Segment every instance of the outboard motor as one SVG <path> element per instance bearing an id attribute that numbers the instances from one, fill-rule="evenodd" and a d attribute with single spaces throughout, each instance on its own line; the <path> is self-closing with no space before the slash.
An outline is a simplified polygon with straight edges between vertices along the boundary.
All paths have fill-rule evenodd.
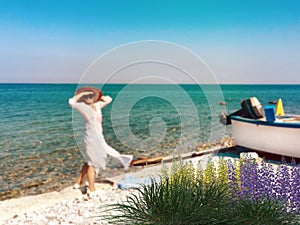
<path id="1" fill-rule="evenodd" d="M 255 97 L 251 97 L 251 98 L 244 100 L 242 100 L 241 105 L 242 108 L 239 110 L 229 115 L 226 115 L 223 111 L 222 114 L 220 116 L 220 122 L 225 125 L 231 124 L 231 120 L 230 117 L 233 116 L 239 116 L 252 119 L 257 119 L 262 118 L 266 115 L 264 115 L 264 111 L 262 106 L 258 99 Z"/>

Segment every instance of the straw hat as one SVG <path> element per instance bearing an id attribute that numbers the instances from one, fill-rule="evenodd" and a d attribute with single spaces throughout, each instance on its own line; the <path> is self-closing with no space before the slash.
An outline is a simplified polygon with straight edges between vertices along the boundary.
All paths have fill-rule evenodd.
<path id="1" fill-rule="evenodd" d="M 100 100 L 102 96 L 102 91 L 94 87 L 81 87 L 83 88 L 78 88 L 80 89 L 76 90 L 75 95 L 85 92 L 87 92 L 87 94 L 90 94 L 92 91 L 93 95 L 93 101 L 96 102 Z"/>

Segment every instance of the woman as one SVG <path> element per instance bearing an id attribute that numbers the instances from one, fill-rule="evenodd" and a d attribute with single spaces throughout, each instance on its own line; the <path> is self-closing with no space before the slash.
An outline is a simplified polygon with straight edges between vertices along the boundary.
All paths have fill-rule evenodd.
<path id="1" fill-rule="evenodd" d="M 82 152 L 86 162 L 83 166 L 79 174 L 76 182 L 73 188 L 79 188 L 83 181 L 84 176 L 87 175 L 88 180 L 89 184 L 89 191 L 91 192 L 95 191 L 95 178 L 99 171 L 106 168 L 106 162 L 107 154 L 119 160 L 126 170 L 129 166 L 132 159 L 132 155 L 122 155 L 117 151 L 108 145 L 105 140 L 102 131 L 102 114 L 101 109 L 107 105 L 112 101 L 112 98 L 108 96 L 102 96 L 102 91 L 96 88 L 90 87 L 85 87 L 77 90 L 75 93 L 74 97 L 69 99 L 69 105 L 80 113 L 84 119 L 86 124 L 86 128 L 84 140 L 85 148 Z"/>

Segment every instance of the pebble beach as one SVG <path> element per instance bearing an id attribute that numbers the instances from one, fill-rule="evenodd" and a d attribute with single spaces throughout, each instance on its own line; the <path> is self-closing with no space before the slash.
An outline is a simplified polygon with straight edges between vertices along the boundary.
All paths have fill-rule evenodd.
<path id="1" fill-rule="evenodd" d="M 106 205 L 119 202 L 126 199 L 126 196 L 133 193 L 134 189 L 120 189 L 117 185 L 129 174 L 138 178 L 145 177 L 154 177 L 160 174 L 162 164 L 145 167 L 141 167 L 138 171 L 120 175 L 108 179 L 113 182 L 113 184 L 101 183 L 96 183 L 96 191 L 91 197 L 86 194 L 82 194 L 81 190 L 76 190 L 71 186 L 59 191 L 24 197 L 5 200 L 0 202 L 0 224 L 21 224 L 28 225 L 73 224 L 108 224 L 108 222 L 97 218 L 101 213 L 102 207 Z"/>
<path id="2" fill-rule="evenodd" d="M 87 195 L 82 195 L 79 190 L 74 190 L 70 187 L 65 189 L 60 192 L 53 192 L 36 196 L 33 196 L 7 200 L 0 203 L 1 213 L 1 217 L 0 224 L 26 224 L 30 225 L 37 224 L 35 225 L 68 224 L 108 224 L 107 221 L 100 220 L 97 216 L 99 216 L 101 212 L 101 206 L 106 206 L 104 205 L 115 203 L 126 198 L 127 195 L 133 191 L 129 190 L 122 190 L 107 184 L 97 184 L 97 190 L 94 196 L 90 197 Z"/>
<path id="3" fill-rule="evenodd" d="M 82 194 L 81 190 L 76 190 L 71 186 L 59 191 L 24 197 L 5 200 L 0 202 L 0 224 L 22 224 L 27 225 L 72 224 L 108 224 L 108 221 L 104 221 L 99 218 L 104 206 L 126 200 L 127 196 L 135 192 L 135 190 L 131 188 L 140 182 L 145 184 L 145 178 L 150 178 L 158 179 L 161 173 L 163 165 L 170 168 L 171 164 L 169 161 L 171 157 L 167 157 L 163 160 L 168 161 L 168 163 L 141 166 L 133 171 L 106 179 L 112 182 L 112 184 L 96 182 L 96 192 L 90 197 L 86 194 Z M 191 153 L 180 156 L 185 160 L 192 161 L 196 166 L 200 159 L 203 167 L 209 159 L 217 163 L 219 157 L 212 154 L 206 154 L 196 157 L 190 158 Z M 122 188 L 119 187 L 128 176 L 135 177 L 137 182 L 132 185 Z M 108 213 L 117 213 L 112 211 Z"/>

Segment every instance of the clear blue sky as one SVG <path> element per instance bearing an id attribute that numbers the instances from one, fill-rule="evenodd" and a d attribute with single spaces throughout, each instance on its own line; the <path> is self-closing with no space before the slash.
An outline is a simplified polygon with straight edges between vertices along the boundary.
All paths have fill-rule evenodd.
<path id="1" fill-rule="evenodd" d="M 77 82 L 90 63 L 104 53 L 120 45 L 130 42 L 145 40 L 160 40 L 172 42 L 183 46 L 195 52 L 211 67 L 220 83 L 300 83 L 300 0 L 248 0 L 164 1 L 122 0 L 118 1 L 96 0 L 92 1 L 66 0 L 0 0 L 0 82 Z"/>

